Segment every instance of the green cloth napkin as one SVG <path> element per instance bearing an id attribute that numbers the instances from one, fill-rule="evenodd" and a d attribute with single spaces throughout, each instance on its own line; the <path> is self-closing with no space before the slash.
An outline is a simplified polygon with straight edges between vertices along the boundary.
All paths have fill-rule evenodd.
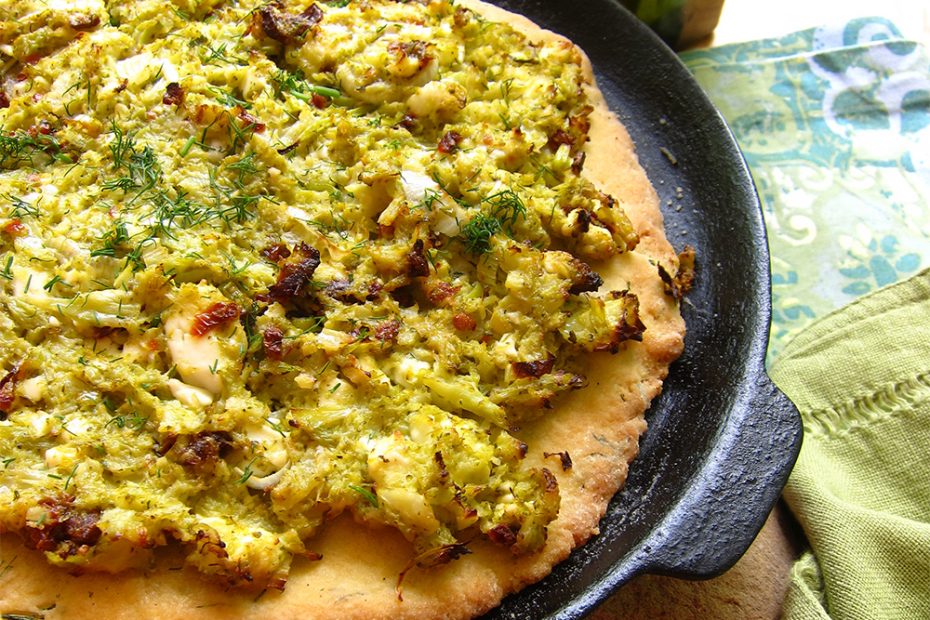
<path id="1" fill-rule="evenodd" d="M 812 549 L 795 565 L 783 613 L 787 618 L 822 619 L 930 618 L 930 270 L 863 298 L 817 322 L 787 345 L 771 368 L 770 376 L 801 410 L 804 426 L 804 445 L 784 495 L 808 537 Z"/>
<path id="2" fill-rule="evenodd" d="M 784 496 L 808 537 L 810 548 L 794 566 L 783 612 L 786 619 L 930 619 L 930 271 L 920 271 L 930 265 L 930 62 L 923 47 L 903 39 L 895 25 L 882 18 L 862 18 L 835 26 L 803 31 L 779 38 L 686 53 L 681 56 L 731 126 L 751 168 L 762 200 L 772 258 L 773 320 L 769 351 L 770 376 L 800 409 L 805 429 L 804 444 Z"/>

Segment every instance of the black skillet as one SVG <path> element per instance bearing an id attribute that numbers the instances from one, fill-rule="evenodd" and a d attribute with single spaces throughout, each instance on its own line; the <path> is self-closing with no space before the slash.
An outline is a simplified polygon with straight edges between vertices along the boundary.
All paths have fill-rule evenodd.
<path id="1" fill-rule="evenodd" d="M 599 533 L 544 580 L 508 598 L 485 618 L 581 618 L 637 573 L 655 573 L 687 578 L 711 578 L 732 566 L 752 542 L 777 499 L 798 454 L 802 435 L 798 411 L 765 375 L 764 364 L 770 318 L 769 258 L 761 209 L 748 169 L 728 128 L 681 63 L 661 41 L 614 0 L 494 0 L 498 4 L 572 40 L 588 53 L 609 106 L 620 116 L 636 144 L 637 154 L 662 202 L 668 236 L 677 249 L 689 244 L 697 250 L 697 281 L 683 308 L 688 331 L 684 354 L 672 368 L 662 394 L 647 414 L 649 428 L 623 491 L 610 504 Z"/>

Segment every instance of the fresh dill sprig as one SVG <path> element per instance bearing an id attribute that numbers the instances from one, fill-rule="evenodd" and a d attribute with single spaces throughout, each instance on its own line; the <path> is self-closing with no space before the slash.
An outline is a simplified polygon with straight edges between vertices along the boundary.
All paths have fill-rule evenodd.
<path id="1" fill-rule="evenodd" d="M 125 222 L 118 221 L 114 228 L 106 232 L 100 239 L 103 244 L 99 247 L 91 250 L 90 255 L 93 257 L 103 256 L 116 257 L 117 253 L 130 238 Z"/>
<path id="2" fill-rule="evenodd" d="M 431 212 L 435 203 L 440 200 L 441 196 L 440 191 L 430 188 L 425 188 L 422 201 L 413 207 L 413 209 L 423 208 Z"/>
<path id="3" fill-rule="evenodd" d="M 67 285 L 61 277 L 61 276 L 57 274 L 51 278 L 46 284 L 44 284 L 42 288 L 48 292 L 51 292 L 55 285 L 61 283 Z"/>
<path id="4" fill-rule="evenodd" d="M 491 209 L 491 215 L 498 220 L 505 229 L 511 234 L 513 234 L 513 227 L 519 218 L 526 218 L 526 208 L 521 198 L 516 193 L 511 190 L 505 190 L 482 199 L 482 203 L 490 205 Z"/>
<path id="5" fill-rule="evenodd" d="M 348 485 L 348 488 L 352 490 L 360 495 L 367 500 L 369 504 L 376 508 L 378 507 L 378 499 L 376 495 L 370 490 L 360 486 L 354 485 Z"/>
<path id="6" fill-rule="evenodd" d="M 232 187 L 221 184 L 218 180 L 215 172 L 209 171 L 211 189 L 215 192 L 213 211 L 214 215 L 224 221 L 229 225 L 233 223 L 241 223 L 256 217 L 255 205 L 266 195 L 260 194 L 255 195 L 246 193 L 243 184 L 234 179 Z M 241 168 L 237 171 L 242 173 Z"/>
<path id="7" fill-rule="evenodd" d="M 153 198 L 153 211 L 150 218 L 154 221 L 152 228 L 152 235 L 162 235 L 171 239 L 176 239 L 173 229 L 179 226 L 185 229 L 193 228 L 216 217 L 216 213 L 208 207 L 190 199 L 185 191 L 177 189 L 173 197 L 166 192 L 158 191 Z"/>
<path id="8" fill-rule="evenodd" d="M 496 218 L 483 213 L 479 213 L 461 228 L 460 237 L 467 251 L 476 255 L 480 255 L 486 253 L 490 248 L 490 238 L 501 230 L 501 222 Z"/>
<path id="9" fill-rule="evenodd" d="M 462 227 L 459 237 L 469 252 L 476 255 L 482 255 L 490 249 L 490 240 L 492 236 L 502 231 L 512 236 L 514 232 L 513 228 L 519 218 L 526 218 L 526 207 L 519 195 L 511 190 L 504 190 L 482 199 L 479 204 L 486 205 L 489 212 L 480 212 Z"/>
<path id="10" fill-rule="evenodd" d="M 226 169 L 237 173 L 236 183 L 240 186 L 244 184 L 246 176 L 254 175 L 259 170 L 255 163 L 256 152 L 249 152 L 241 157 L 238 161 L 227 165 Z"/>
<path id="11" fill-rule="evenodd" d="M 80 463 L 76 463 L 70 472 L 65 479 L 63 490 L 66 492 L 68 489 L 76 473 Z"/>
<path id="12" fill-rule="evenodd" d="M 62 152 L 61 145 L 55 136 L 50 133 L 45 133 L 38 131 L 34 134 L 21 131 L 10 134 L 0 134 L 0 167 L 7 168 L 15 167 L 22 163 L 28 162 L 31 166 L 35 167 L 37 162 L 37 156 L 43 156 L 49 162 L 71 162 L 70 156 Z"/>
<path id="13" fill-rule="evenodd" d="M 11 270 L 14 258 L 13 253 L 9 254 L 4 267 L 0 272 L 0 277 L 8 280 L 12 280 L 13 276 Z"/>
<path id="14" fill-rule="evenodd" d="M 121 415 L 116 415 L 109 420 L 104 426 L 104 429 L 112 424 L 121 429 L 126 428 L 138 431 L 142 429 L 149 418 L 136 414 L 127 416 Z"/>
<path id="15" fill-rule="evenodd" d="M 21 218 L 26 216 L 39 217 L 40 213 L 36 205 L 34 205 L 16 196 L 8 195 L 10 194 L 2 196 L 11 202 L 13 206 L 9 213 L 8 217 L 13 218 Z"/>
<path id="16" fill-rule="evenodd" d="M 220 88 L 211 86 L 209 89 L 214 95 L 217 101 L 227 107 L 234 107 L 238 106 L 245 110 L 252 109 L 252 103 L 236 97 L 234 93 Z"/>
<path id="17" fill-rule="evenodd" d="M 231 62 L 226 54 L 228 45 L 228 43 L 224 42 L 214 47 L 207 45 L 207 53 L 202 56 L 201 60 L 204 65 L 208 65 L 218 61 L 229 63 Z"/>
<path id="18" fill-rule="evenodd" d="M 242 476 L 237 480 L 237 484 L 245 484 L 254 474 L 252 466 L 257 459 L 257 457 L 253 457 L 246 465 L 243 470 Z"/>
<path id="19" fill-rule="evenodd" d="M 119 190 L 127 191 L 138 188 L 137 198 L 155 186 L 162 175 L 162 171 L 155 152 L 148 144 L 138 151 L 134 137 L 130 134 L 125 134 L 114 122 L 112 126 L 113 138 L 109 145 L 113 160 L 113 169 L 119 171 L 126 171 L 123 176 L 104 182 L 102 187 L 107 190 Z"/>
<path id="20" fill-rule="evenodd" d="M 129 155 L 135 152 L 135 140 L 131 134 L 125 134 L 114 120 L 111 124 L 113 137 L 109 145 L 113 160 L 113 169 L 117 170 L 124 166 Z"/>
<path id="21" fill-rule="evenodd" d="M 333 99 L 342 97 L 342 93 L 340 90 L 330 87 L 312 84 L 304 80 L 301 75 L 297 74 L 281 69 L 272 78 L 276 96 L 283 99 L 283 94 L 287 93 L 306 102 L 311 101 L 314 94 L 321 95 Z"/>

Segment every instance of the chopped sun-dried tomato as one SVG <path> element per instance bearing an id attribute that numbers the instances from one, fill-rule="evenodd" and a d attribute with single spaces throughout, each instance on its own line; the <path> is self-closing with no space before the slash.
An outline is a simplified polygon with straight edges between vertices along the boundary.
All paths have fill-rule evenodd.
<path id="1" fill-rule="evenodd" d="M 509 547 L 515 544 L 517 539 L 516 534 L 510 526 L 505 524 L 500 524 L 490 529 L 487 533 L 488 537 L 495 543 L 502 546 Z"/>
<path id="2" fill-rule="evenodd" d="M 291 256 L 291 251 L 287 248 L 285 244 L 278 242 L 264 248 L 260 252 L 262 256 L 272 262 L 278 262 L 283 259 L 287 258 Z"/>
<path id="3" fill-rule="evenodd" d="M 477 325 L 476 321 L 469 315 L 465 313 L 458 313 L 453 316 L 452 321 L 454 327 L 460 331 L 471 331 L 475 329 Z"/>
<path id="4" fill-rule="evenodd" d="M 101 21 L 99 15 L 89 14 L 78 14 L 70 16 L 69 20 L 69 24 L 73 29 L 81 31 L 93 29 L 99 25 Z"/>
<path id="5" fill-rule="evenodd" d="M 202 336 L 217 328 L 237 320 L 241 314 L 241 310 L 237 304 L 230 302 L 216 302 L 206 310 L 196 315 L 191 329 L 191 334 L 195 336 Z"/>
<path id="6" fill-rule="evenodd" d="M 167 85 L 165 94 L 162 100 L 163 104 L 180 106 L 183 102 L 184 96 L 184 91 L 178 82 L 172 82 Z"/>
<path id="7" fill-rule="evenodd" d="M 15 393 L 16 383 L 21 376 L 22 364 L 15 364 L 11 370 L 0 380 L 0 414 L 4 414 L 0 418 L 5 418 L 5 414 L 9 413 L 15 400 Z"/>
<path id="8" fill-rule="evenodd" d="M 319 251 L 301 242 L 293 252 L 301 257 L 295 262 L 287 263 L 282 267 L 276 284 L 269 287 L 268 293 L 264 297 L 269 301 L 286 302 L 300 296 L 312 279 L 313 273 L 320 264 L 320 255 Z"/>
<path id="9" fill-rule="evenodd" d="M 275 326 L 269 326 L 263 333 L 263 347 L 266 355 L 269 359 L 276 360 L 281 360 L 284 354 L 283 343 L 283 339 L 284 335 L 281 329 Z"/>
<path id="10" fill-rule="evenodd" d="M 463 139 L 463 136 L 457 132 L 453 131 L 448 131 L 443 135 L 438 144 L 437 149 L 440 153 L 446 154 L 450 154 L 458 150 L 460 144 Z"/>
<path id="11" fill-rule="evenodd" d="M 396 341 L 400 329 L 401 323 L 396 320 L 388 320 L 380 323 L 375 327 L 374 334 L 379 341 L 383 343 L 387 341 Z"/>
<path id="12" fill-rule="evenodd" d="M 245 124 L 245 128 L 253 131 L 256 133 L 262 133 L 266 129 L 266 125 L 253 115 L 240 106 L 237 106 L 237 118 Z"/>
<path id="13" fill-rule="evenodd" d="M 411 277 L 421 277 L 429 275 L 429 265 L 424 250 L 424 243 L 422 239 L 417 239 L 411 250 L 407 255 L 407 274 Z"/>
<path id="14" fill-rule="evenodd" d="M 96 545 L 103 533 L 98 526 L 100 512 L 76 510 L 71 504 L 74 498 L 64 497 L 62 498 L 49 498 L 41 500 L 38 505 L 44 510 L 44 517 L 41 524 L 24 527 L 25 542 L 26 546 L 41 551 L 57 551 L 63 558 L 77 553 L 79 547 Z"/>
<path id="15" fill-rule="evenodd" d="M 397 125 L 409 131 L 413 131 L 417 126 L 417 117 L 411 114 L 406 114 Z"/>
<path id="16" fill-rule="evenodd" d="M 434 306 L 442 306 L 458 292 L 461 288 L 441 280 L 428 281 L 426 293 L 428 299 Z"/>
<path id="17" fill-rule="evenodd" d="M 4 232 L 13 237 L 21 236 L 27 233 L 27 227 L 18 219 L 13 219 L 3 227 Z"/>
<path id="18" fill-rule="evenodd" d="M 411 58 L 418 62 L 418 68 L 423 69 L 431 62 L 433 58 L 428 52 L 428 46 L 424 41 L 418 41 L 400 42 L 396 41 L 388 45 L 388 51 L 395 56 L 395 61 L 399 62 L 406 58 Z"/>

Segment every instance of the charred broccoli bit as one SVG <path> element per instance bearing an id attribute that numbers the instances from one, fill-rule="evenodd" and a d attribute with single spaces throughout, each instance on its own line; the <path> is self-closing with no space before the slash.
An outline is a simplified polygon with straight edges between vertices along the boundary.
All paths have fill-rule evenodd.
<path id="1" fill-rule="evenodd" d="M 294 555 L 313 556 L 314 534 L 339 513 L 399 530 L 413 545 L 412 566 L 432 568 L 461 556 L 476 538 L 486 538 L 518 555 L 540 550 L 561 503 L 556 476 L 530 463 L 517 429 L 526 421 L 545 414 L 561 395 L 584 386 L 588 354 L 619 351 L 644 333 L 634 294 L 605 289 L 596 263 L 633 249 L 639 239 L 619 203 L 580 176 L 590 112 L 579 51 L 558 41 L 531 43 L 509 26 L 486 21 L 450 2 L 184 2 L 184 10 L 164 11 L 156 0 L 70 6 L 26 0 L 5 5 L 0 143 L 0 530 L 19 533 L 54 564 L 79 569 L 116 571 L 146 563 L 153 549 L 175 540 L 186 548 L 188 565 L 229 585 L 283 588 Z M 687 288 L 688 275 L 664 278 L 673 295 Z"/>

